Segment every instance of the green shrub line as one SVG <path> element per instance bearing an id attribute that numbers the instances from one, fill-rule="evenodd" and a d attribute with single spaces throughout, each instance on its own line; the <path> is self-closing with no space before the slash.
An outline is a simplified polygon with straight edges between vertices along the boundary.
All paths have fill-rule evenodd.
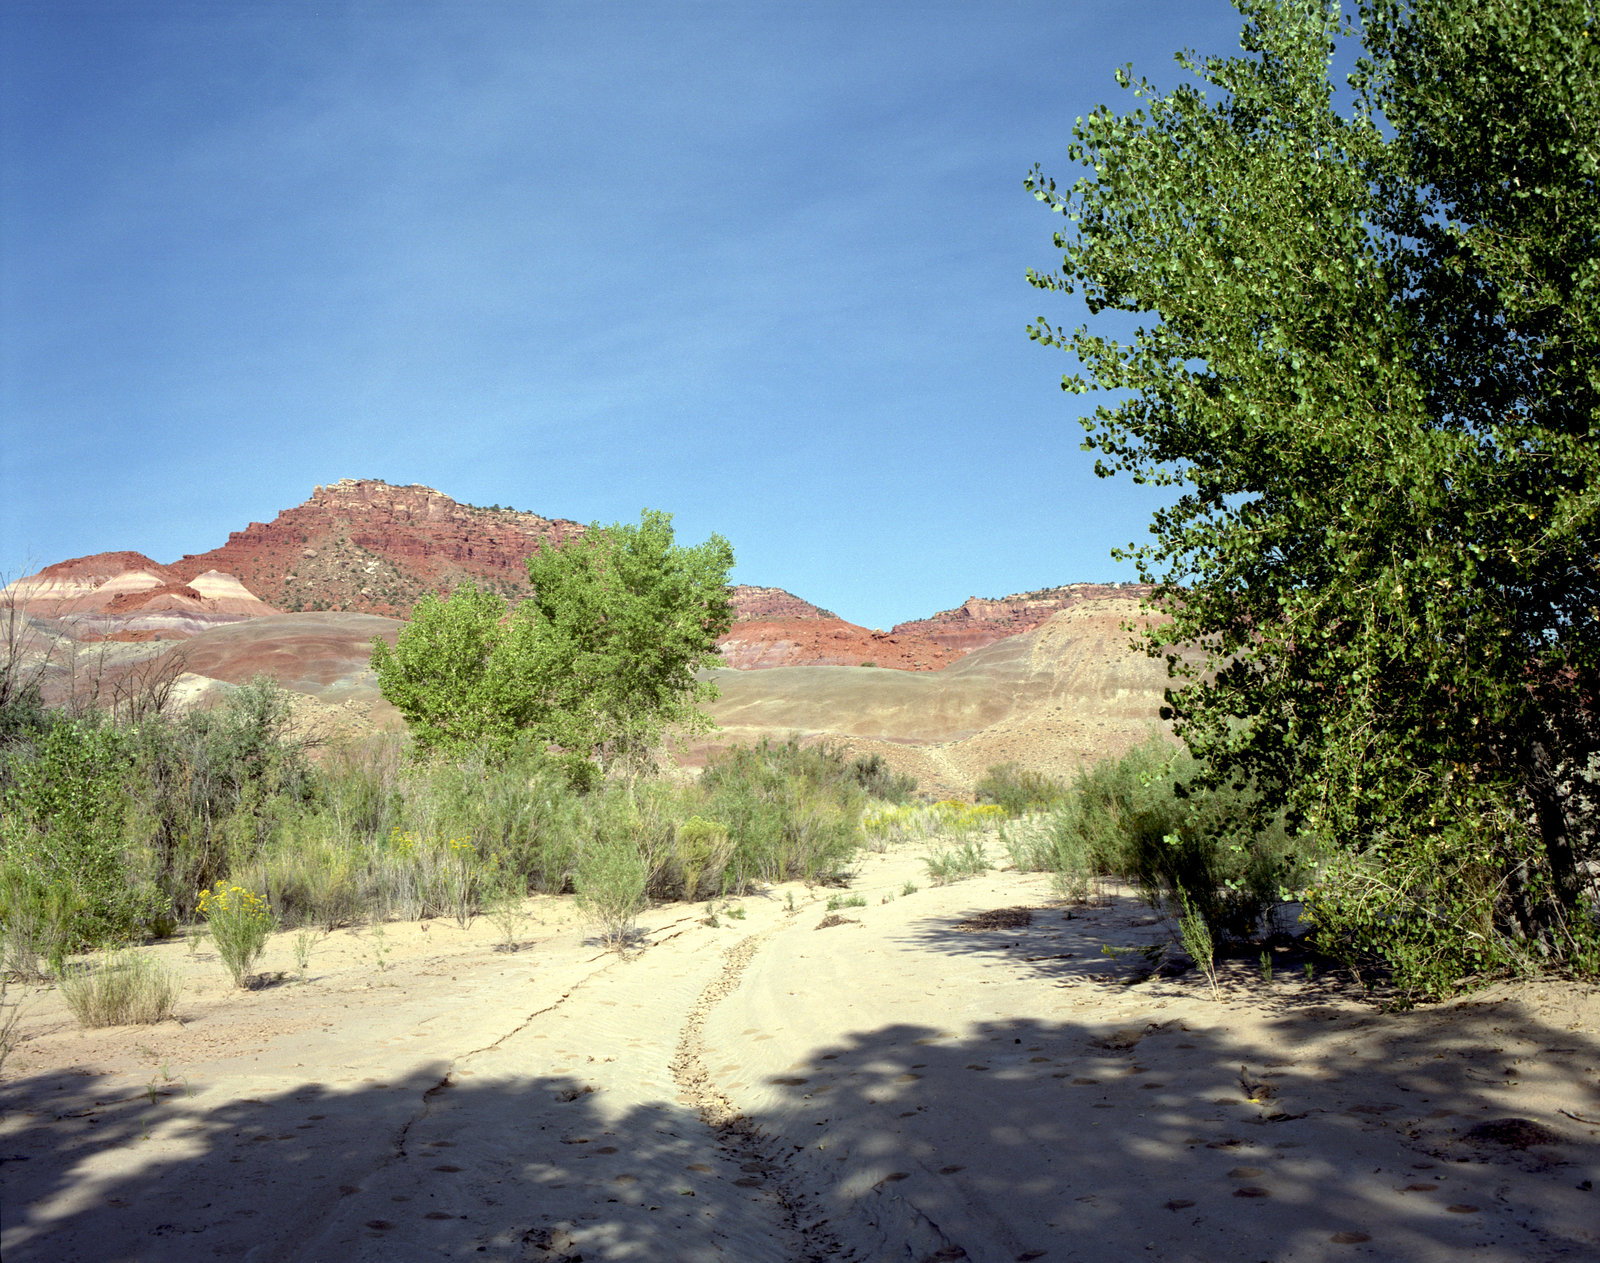
<path id="1" fill-rule="evenodd" d="M 1403 999 L 1438 994 L 1469 977 L 1495 977 L 1523 958 L 1482 917 L 1465 948 L 1455 922 L 1477 915 L 1467 896 L 1486 861 L 1469 837 L 1443 833 L 1431 861 L 1439 896 L 1416 925 L 1344 918 L 1324 892 L 1331 873 L 1343 898 L 1384 876 L 1382 839 L 1363 855 L 1331 854 L 1266 810 L 1248 785 L 1228 785 L 1163 735 L 1083 770 L 1067 785 L 1015 764 L 996 765 L 978 783 L 979 803 L 912 801 L 912 784 L 876 754 L 853 757 L 837 743 L 767 740 L 714 752 L 699 779 L 611 778 L 575 788 L 566 768 L 532 741 L 492 758 L 470 752 L 417 763 L 398 737 L 312 753 L 290 737 L 285 693 L 264 676 L 232 692 L 218 708 L 174 717 L 145 713 L 137 723 L 22 706 L 0 717 L 0 969 L 15 980 L 65 979 L 69 956 L 167 936 L 197 919 L 202 893 L 224 884 L 259 895 L 269 925 L 318 931 L 389 920 L 498 915 L 506 946 L 516 945 L 518 905 L 529 893 L 576 894 L 605 941 L 622 945 L 649 901 L 713 901 L 781 881 L 838 882 L 860 846 L 926 844 L 928 879 L 936 886 L 986 871 L 996 840 L 1018 870 L 1048 872 L 1061 898 L 1093 900 L 1109 877 L 1132 883 L 1155 909 L 1205 926 L 1220 952 L 1274 937 L 1292 899 L 1322 954 L 1357 968 L 1386 967 Z M 1427 889 L 1428 873 L 1399 873 L 1412 888 Z M 252 959 L 246 949 L 238 962 L 241 983 Z"/>
<path id="2" fill-rule="evenodd" d="M 852 758 L 840 745 L 771 740 L 715 752 L 700 779 L 684 785 L 665 778 L 616 778 L 577 788 L 563 765 L 530 740 L 491 757 L 473 751 L 418 763 L 398 738 L 311 753 L 289 736 L 287 696 L 270 678 L 258 677 L 212 710 L 171 717 L 145 714 L 138 724 L 31 708 L 6 727 L 0 755 L 0 968 L 13 979 L 61 978 L 67 956 L 166 936 L 205 915 L 223 961 L 242 986 L 266 927 L 323 931 L 364 922 L 449 916 L 465 926 L 478 914 L 500 912 L 508 945 L 517 936 L 512 908 L 530 893 L 576 894 L 610 941 L 622 941 L 647 900 L 701 900 L 743 893 L 759 882 L 837 880 L 860 843 L 860 818 L 871 802 L 906 798 L 915 784 L 874 755 Z M 230 906 L 243 900 L 240 890 L 262 904 L 235 927 Z"/>

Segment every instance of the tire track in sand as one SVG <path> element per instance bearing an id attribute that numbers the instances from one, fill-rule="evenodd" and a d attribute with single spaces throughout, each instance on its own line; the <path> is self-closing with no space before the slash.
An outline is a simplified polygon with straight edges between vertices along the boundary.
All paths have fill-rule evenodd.
<path id="1" fill-rule="evenodd" d="M 707 984 L 687 1014 L 669 1069 L 681 1094 L 715 1136 L 719 1146 L 753 1183 L 745 1185 L 771 1194 L 783 1231 L 793 1240 L 787 1255 L 798 1263 L 831 1263 L 858 1257 L 830 1230 L 829 1223 L 810 1197 L 797 1188 L 779 1145 L 716 1088 L 705 1062 L 704 1027 L 708 1014 L 738 987 L 746 967 L 779 926 L 749 936 L 728 950 L 721 971 Z"/>

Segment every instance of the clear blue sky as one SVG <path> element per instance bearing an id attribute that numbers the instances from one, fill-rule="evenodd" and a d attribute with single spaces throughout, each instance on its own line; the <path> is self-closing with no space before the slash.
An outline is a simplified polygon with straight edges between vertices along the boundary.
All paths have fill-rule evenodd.
<path id="1" fill-rule="evenodd" d="M 211 547 L 340 477 L 375 477 L 582 521 L 633 519 L 644 506 L 672 511 L 686 543 L 721 531 L 737 549 L 736 580 L 782 586 L 867 626 L 886 626 L 982 595 L 1133 575 L 1108 550 L 1144 536 L 1153 500 L 1124 481 L 1098 482 L 1075 419 L 1088 405 L 1057 388 L 1071 361 L 1026 339 L 1030 318 L 1075 323 L 1067 302 L 1029 289 L 1025 269 L 1052 266 L 1054 219 L 1021 188 L 1034 161 L 1063 176 L 1071 122 L 1098 103 L 1132 104 L 1111 77 L 1121 63 L 1170 86 L 1178 48 L 1233 53 L 1241 20 L 1224 0 L 907 3 L 539 3 L 535 0 L 303 3 L 298 0 L 5 0 L 0 22 L 0 563 L 7 573 L 95 551 L 136 548 L 162 562 Z"/>

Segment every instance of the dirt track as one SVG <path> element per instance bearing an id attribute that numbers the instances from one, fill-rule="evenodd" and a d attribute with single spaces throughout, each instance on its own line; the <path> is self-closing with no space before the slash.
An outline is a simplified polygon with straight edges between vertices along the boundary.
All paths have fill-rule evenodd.
<path id="1" fill-rule="evenodd" d="M 230 994 L 219 966 L 174 942 L 151 949 L 191 975 L 177 1024 L 80 1033 L 51 992 L 33 995 L 0 1095 L 4 1198 L 0 1243 L 7 1260 L 417 1260 L 1169 1259 L 1540 1259 L 1593 1257 L 1600 1232 L 1600 1117 L 1600 1005 L 1594 989 L 1561 983 L 1492 991 L 1417 1014 L 1381 1015 L 1341 985 L 1233 962 L 1219 1003 L 1192 974 L 1150 977 L 1142 955 L 1101 950 L 1164 943 L 1168 930 L 1127 895 L 1093 910 L 1054 907 L 1042 879 L 1008 872 L 931 890 L 912 850 L 864 858 L 853 887 L 867 901 L 821 929 L 831 891 L 788 886 L 737 901 L 744 918 L 674 905 L 647 918 L 648 946 L 626 959 L 597 949 L 566 900 L 540 900 L 523 950 L 497 953 L 489 923 L 390 926 L 382 938 L 342 930 L 316 948 L 307 979 Z M 1518 1147 L 1538 1132 L 1472 1128 L 1509 1116 L 1535 1123 L 1553 1143 Z M 975 913 L 1029 908 L 1028 924 L 985 928 Z M 278 936 L 264 966 L 293 970 L 288 936 Z"/>

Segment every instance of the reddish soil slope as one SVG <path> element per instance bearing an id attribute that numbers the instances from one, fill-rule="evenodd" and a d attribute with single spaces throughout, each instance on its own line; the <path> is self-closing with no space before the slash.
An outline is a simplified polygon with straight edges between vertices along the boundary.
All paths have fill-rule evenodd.
<path id="1" fill-rule="evenodd" d="M 176 577 L 168 569 L 139 552 L 124 550 L 100 553 L 61 562 L 42 569 L 33 577 L 38 580 L 104 580 L 129 572 L 147 572 L 164 582 L 171 582 Z"/>
<path id="2" fill-rule="evenodd" d="M 718 644 L 726 666 L 741 670 L 810 665 L 875 666 L 906 670 L 937 670 L 960 655 L 919 635 L 902 635 L 869 630 L 808 603 L 782 589 L 738 585 L 730 591 L 738 622 Z"/>

